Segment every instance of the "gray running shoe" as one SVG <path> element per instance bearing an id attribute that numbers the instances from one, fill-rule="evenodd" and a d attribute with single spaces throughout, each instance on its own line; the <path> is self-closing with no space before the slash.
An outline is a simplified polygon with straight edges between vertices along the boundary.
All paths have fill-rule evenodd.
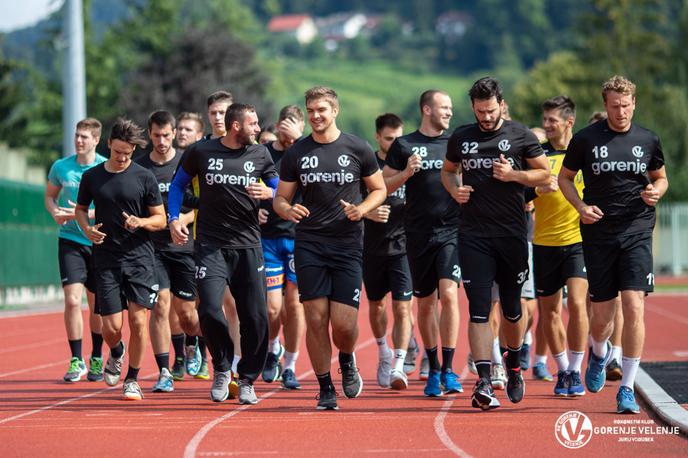
<path id="1" fill-rule="evenodd" d="M 213 377 L 213 381 L 211 389 L 211 400 L 215 402 L 222 402 L 226 400 L 229 396 L 229 384 L 232 378 L 232 374 L 231 370 L 227 370 L 229 371 L 221 372 L 215 371 Z"/>
<path id="2" fill-rule="evenodd" d="M 258 401 L 255 393 L 253 385 L 248 379 L 243 378 L 238 381 L 239 389 L 239 403 L 252 405 L 257 404 Z"/>
<path id="3" fill-rule="evenodd" d="M 360 372 L 353 361 L 339 368 L 342 375 L 342 385 L 344 394 L 348 398 L 355 398 L 359 396 L 363 387 L 363 381 L 359 373 Z"/>
<path id="4" fill-rule="evenodd" d="M 122 342 L 122 346 L 123 350 L 121 358 L 116 358 L 112 356 L 111 352 L 109 352 L 107 361 L 105 366 L 104 373 L 104 378 L 107 385 L 111 386 L 115 386 L 118 382 L 120 378 L 123 364 L 124 357 L 126 352 L 126 348 L 124 342 Z"/>
<path id="5" fill-rule="evenodd" d="M 130 379 L 124 381 L 123 388 L 123 399 L 131 401 L 138 401 L 143 399 L 143 394 L 141 389 L 136 380 Z"/>
<path id="6" fill-rule="evenodd" d="M 405 374 L 409 375 L 416 371 L 416 359 L 418 355 L 419 349 L 417 344 L 415 338 L 412 338 L 407 349 L 407 353 L 405 359 L 403 369 Z"/>
<path id="7" fill-rule="evenodd" d="M 385 388 L 390 387 L 390 375 L 393 357 L 393 353 L 389 351 L 386 356 L 381 357 L 378 364 L 377 371 L 377 382 L 380 387 Z"/>

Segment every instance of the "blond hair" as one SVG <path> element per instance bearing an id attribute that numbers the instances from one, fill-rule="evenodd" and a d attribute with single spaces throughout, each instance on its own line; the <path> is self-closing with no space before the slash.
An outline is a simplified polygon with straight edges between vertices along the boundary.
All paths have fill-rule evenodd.
<path id="1" fill-rule="evenodd" d="M 606 94 L 609 92 L 615 92 L 624 95 L 629 95 L 635 98 L 635 94 L 636 88 L 635 84 L 628 79 L 623 76 L 615 75 L 605 82 L 602 87 L 602 92 L 603 100 L 606 101 Z"/>

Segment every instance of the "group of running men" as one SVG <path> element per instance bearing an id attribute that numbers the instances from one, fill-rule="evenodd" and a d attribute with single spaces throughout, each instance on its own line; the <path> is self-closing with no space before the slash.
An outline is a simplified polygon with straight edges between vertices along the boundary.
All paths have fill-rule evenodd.
<path id="1" fill-rule="evenodd" d="M 425 352 L 419 373 L 427 397 L 464 391 L 452 364 L 459 330 L 458 282 L 462 281 L 469 303 L 468 339 L 477 379 L 471 405 L 484 410 L 500 407 L 494 389 L 504 389 L 510 401 L 517 404 L 524 397 L 524 339 L 534 317 L 522 285 L 533 277 L 540 310 L 538 329 L 557 363 L 556 396 L 578 396 L 602 390 L 611 360 L 620 360 L 609 341 L 612 331 L 622 337 L 621 377 L 616 411 L 639 413 L 632 388 L 644 342 L 643 297 L 653 289 L 652 240 L 656 205 L 668 187 L 659 137 L 632 122 L 636 87 L 624 77 L 614 76 L 602 86 L 606 117 L 573 134 L 576 107 L 570 98 L 560 95 L 543 103 L 544 145 L 526 126 L 508 119 L 500 84 L 490 76 L 476 81 L 468 93 L 476 122 L 448 132 L 453 107 L 448 93 L 430 89 L 420 96 L 421 125 L 404 136 L 401 118 L 389 112 L 376 118 L 376 153 L 364 140 L 338 130 L 339 100 L 332 88 L 314 87 L 305 92 L 305 107 L 312 134 L 303 137 L 304 113 L 294 104 L 281 109 L 273 141 L 259 144 L 260 125 L 254 106 L 233 102 L 230 92 L 216 92 L 207 99 L 212 133 L 203 138 L 203 122 L 199 114 L 156 111 L 148 119 L 148 135 L 154 147 L 134 158 L 137 147 L 145 147 L 144 131 L 130 120 L 118 119 L 109 135 L 109 159 L 96 154 L 102 125 L 90 117 L 76 124 L 75 155 L 56 161 L 49 174 L 45 206 L 59 225 L 59 264 L 65 295 L 65 323 L 72 356 L 64 381 L 103 380 L 114 387 L 121 377 L 125 351 L 130 353 L 123 387 L 125 400 L 141 400 L 143 395 L 137 380 L 148 338 L 148 310 L 152 345 L 159 373 L 154 392 L 170 392 L 184 374 L 209 379 L 206 345 L 213 361 L 212 401 L 238 397 L 241 404 L 256 404 L 254 382 L 261 376 L 267 383 L 280 379 L 286 389 L 300 389 L 294 369 L 304 328 L 309 356 L 319 384 L 318 410 L 338 409 L 337 396 L 331 376 L 332 341 L 337 348 L 344 396 L 358 397 L 364 385 L 356 364 L 357 316 L 364 282 L 370 322 L 379 350 L 377 381 L 380 386 L 403 391 L 417 363 L 412 297 L 417 299 L 417 325 Z M 86 289 L 93 349 L 88 370 L 82 355 L 81 300 Z M 385 298 L 392 293 L 392 349 L 388 346 Z M 534 234 L 529 248 L 527 203 L 531 199 L 535 207 Z M 536 358 L 537 377 L 549 380 L 541 347 Z M 126 308 L 131 335 L 126 348 L 121 333 Z M 563 289 L 570 316 L 567 330 L 562 322 Z M 590 349 L 583 385 L 580 369 L 587 345 Z M 105 365 L 100 351 L 104 340 L 110 351 Z M 176 353 L 170 370 L 170 341 Z"/>

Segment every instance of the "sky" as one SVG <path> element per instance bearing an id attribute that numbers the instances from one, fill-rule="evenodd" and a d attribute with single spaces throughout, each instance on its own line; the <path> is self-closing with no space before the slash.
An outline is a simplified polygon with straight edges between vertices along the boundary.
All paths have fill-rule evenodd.
<path id="1" fill-rule="evenodd" d="M 62 5 L 63 0 L 2 0 L 2 14 L 0 14 L 0 32 L 8 32 L 28 26 L 33 25 L 44 18 L 57 9 Z"/>

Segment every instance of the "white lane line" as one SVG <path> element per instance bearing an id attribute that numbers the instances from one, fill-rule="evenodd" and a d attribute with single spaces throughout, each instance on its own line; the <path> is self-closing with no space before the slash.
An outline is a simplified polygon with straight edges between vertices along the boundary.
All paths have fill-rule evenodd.
<path id="1" fill-rule="evenodd" d="M 663 316 L 670 319 L 677 321 L 683 324 L 688 324 L 688 318 L 663 309 L 657 306 L 649 304 L 646 301 L 645 306 L 646 310 L 650 311 Z"/>
<path id="2" fill-rule="evenodd" d="M 444 426 L 444 421 L 448 411 L 456 398 L 454 395 L 445 401 L 434 421 L 434 429 L 437 436 L 445 447 L 451 452 L 457 456 L 464 457 L 472 457 L 459 447 L 448 435 Z M 465 366 L 459 377 L 460 381 L 464 381 L 468 373 L 468 366 Z"/>
<path id="3" fill-rule="evenodd" d="M 183 458 L 195 458 L 199 445 L 205 437 L 215 426 L 249 408 L 251 405 L 244 405 L 234 410 L 205 424 L 192 438 L 188 443 L 184 451 Z M 272 396 L 281 390 L 281 388 L 276 388 L 271 391 L 266 393 L 258 398 L 259 402 L 260 402 Z M 375 338 L 371 338 L 356 347 L 356 351 L 359 351 L 375 342 Z M 312 370 L 300 375 L 297 379 L 302 380 L 314 374 L 314 371 Z M 336 356 L 331 359 L 331 364 L 338 360 L 338 356 Z"/>
<path id="4" fill-rule="evenodd" d="M 26 349 L 36 348 L 53 344 L 58 343 L 64 342 L 66 340 L 63 338 L 58 338 L 60 339 L 55 339 L 47 341 L 32 343 L 34 344 L 27 344 L 11 347 L 7 347 L 0 349 L 0 354 L 9 353 Z"/>
<path id="5" fill-rule="evenodd" d="M 9 377 L 14 375 L 18 375 L 24 373 L 43 369 L 60 365 L 67 363 L 63 360 L 59 360 L 61 361 L 31 367 L 11 372 L 7 373 L 0 374 L 0 378 Z"/>

